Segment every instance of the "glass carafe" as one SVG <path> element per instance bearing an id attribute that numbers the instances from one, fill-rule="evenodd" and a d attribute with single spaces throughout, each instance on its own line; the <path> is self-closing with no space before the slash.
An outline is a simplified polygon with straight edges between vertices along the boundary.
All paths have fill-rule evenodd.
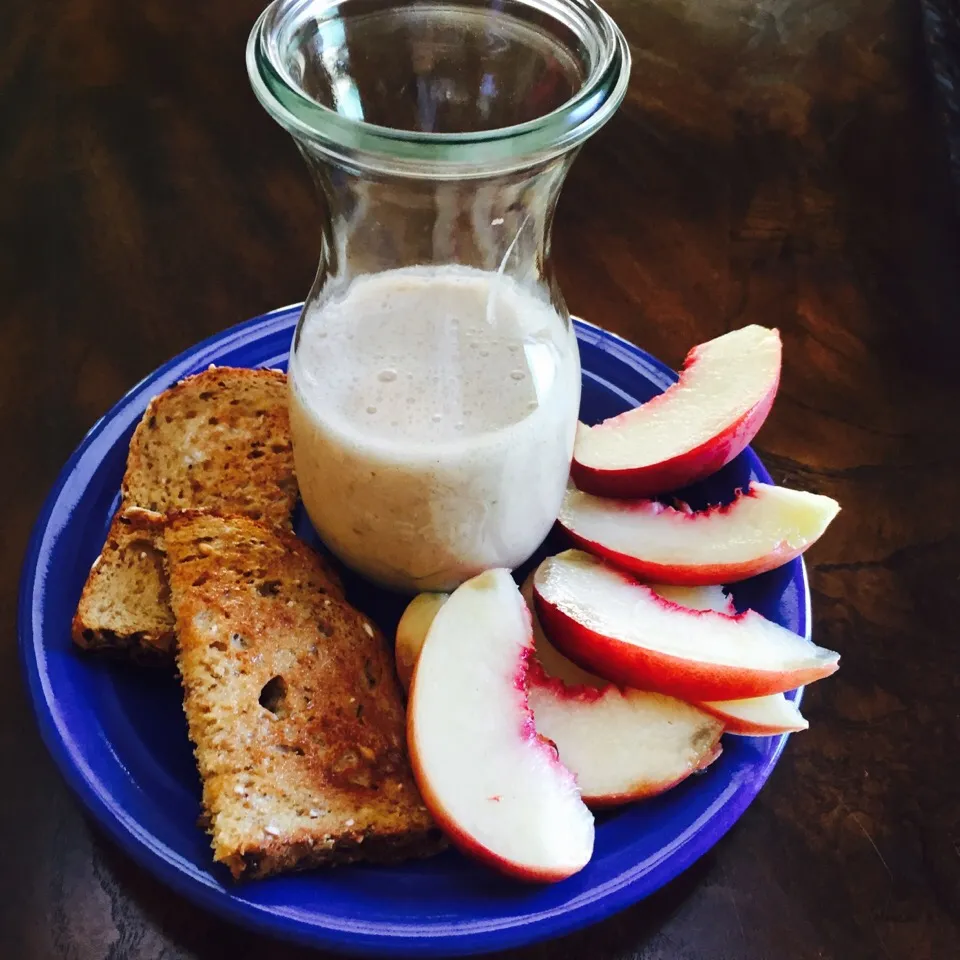
<path id="1" fill-rule="evenodd" d="M 319 268 L 294 335 L 289 368 L 291 420 L 296 468 L 305 508 L 323 540 L 348 566 L 384 585 L 406 591 L 450 589 L 485 568 L 518 566 L 536 550 L 556 518 L 568 477 L 579 404 L 579 358 L 571 321 L 550 262 L 550 230 L 558 195 L 577 147 L 609 118 L 624 97 L 630 56 L 620 31 L 592 0 L 426 0 L 276 0 L 258 20 L 248 43 L 247 63 L 254 90 L 270 114 L 293 136 L 312 173 L 324 205 Z"/>

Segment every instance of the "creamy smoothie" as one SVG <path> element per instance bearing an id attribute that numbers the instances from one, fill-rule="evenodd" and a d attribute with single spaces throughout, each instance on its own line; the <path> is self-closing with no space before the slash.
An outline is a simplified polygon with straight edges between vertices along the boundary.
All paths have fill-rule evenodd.
<path id="1" fill-rule="evenodd" d="M 449 589 L 486 568 L 519 566 L 537 548 L 556 518 L 568 477 L 580 397 L 579 358 L 572 328 L 549 305 L 500 274 L 454 266 L 398 269 L 360 277 L 341 296 L 321 303 L 305 318 L 290 362 L 291 418 L 296 468 L 304 505 L 323 540 L 352 568 L 386 585 L 409 591 Z"/>

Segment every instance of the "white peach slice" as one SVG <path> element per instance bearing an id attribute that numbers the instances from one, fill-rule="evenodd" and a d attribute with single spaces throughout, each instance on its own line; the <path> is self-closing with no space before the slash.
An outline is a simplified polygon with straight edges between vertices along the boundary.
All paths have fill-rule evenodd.
<path id="1" fill-rule="evenodd" d="M 575 774 L 584 801 L 593 808 L 613 806 L 660 794 L 681 782 L 692 773 L 704 769 L 720 755 L 723 722 L 700 709 L 669 696 L 629 689 L 623 690 L 609 683 L 600 689 L 585 685 L 570 686 L 557 678 L 549 678 L 537 664 L 529 676 L 529 701 L 539 733 L 555 743 L 562 763 Z"/>
<path id="2" fill-rule="evenodd" d="M 397 626 L 395 641 L 395 661 L 398 678 L 404 691 L 408 693 L 415 666 L 428 631 L 439 609 L 449 599 L 449 594 L 425 592 L 414 597 L 405 609 Z"/>
<path id="3" fill-rule="evenodd" d="M 558 519 L 562 528 L 577 545 L 650 583 L 696 586 L 736 582 L 776 568 L 797 557 L 821 536 L 840 509 L 836 501 L 828 497 L 761 483 L 752 483 L 747 492 L 740 493 L 732 503 L 699 511 L 684 511 L 653 500 L 625 500 L 597 497 L 569 487 Z"/>
<path id="4" fill-rule="evenodd" d="M 733 616 L 719 612 L 690 610 L 659 596 L 650 588 L 583 551 L 570 550 L 542 562 L 533 577 L 536 611 L 545 632 L 559 649 L 582 667 L 622 685 L 660 692 L 692 702 L 745 699 L 783 692 L 832 674 L 838 667 L 839 655 L 816 645 L 751 611 Z"/>
<path id="5" fill-rule="evenodd" d="M 737 700 L 700 702 L 697 706 L 717 717 L 723 724 L 726 732 L 743 736 L 768 736 L 807 730 L 810 724 L 802 715 L 796 703 L 786 698 L 782 692 L 761 697 Z"/>
<path id="6" fill-rule="evenodd" d="M 580 797 L 574 776 L 562 765 L 552 744 L 537 734 L 527 697 L 527 670 L 534 648 L 529 611 L 508 570 L 490 570 L 462 584 L 440 608 L 431 624 L 414 671 L 408 707 L 407 736 L 413 770 L 423 799 L 439 826 L 462 851 L 511 876 L 530 881 L 559 881 L 583 869 L 593 853 L 594 819 Z"/>
<path id="7" fill-rule="evenodd" d="M 694 347 L 686 357 L 678 382 L 644 404 L 592 427 L 578 425 L 571 476 L 579 489 L 602 496 L 649 497 L 684 487 L 712 474 L 736 457 L 751 441 L 767 417 L 778 388 L 781 364 L 781 343 L 778 331 L 751 324 Z"/>

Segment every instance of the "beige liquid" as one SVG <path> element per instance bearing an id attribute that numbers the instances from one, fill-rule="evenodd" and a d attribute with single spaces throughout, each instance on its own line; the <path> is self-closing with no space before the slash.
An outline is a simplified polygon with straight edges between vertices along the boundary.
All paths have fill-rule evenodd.
<path id="1" fill-rule="evenodd" d="M 409 591 L 449 589 L 486 568 L 520 566 L 546 536 L 558 513 L 568 475 L 579 404 L 580 382 L 579 359 L 572 327 L 548 305 L 502 275 L 460 267 L 418 267 L 384 272 L 356 279 L 341 298 L 328 301 L 305 319 L 290 365 L 292 427 L 297 474 L 305 507 L 322 538 L 349 566 L 386 585 Z"/>

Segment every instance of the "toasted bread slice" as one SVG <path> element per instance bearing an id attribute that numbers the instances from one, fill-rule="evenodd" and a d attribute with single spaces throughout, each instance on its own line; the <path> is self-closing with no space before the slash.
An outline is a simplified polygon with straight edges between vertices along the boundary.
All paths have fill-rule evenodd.
<path id="1" fill-rule="evenodd" d="M 227 514 L 247 515 L 281 528 L 289 528 L 297 496 L 287 404 L 286 376 L 278 371 L 214 367 L 188 378 L 151 400 L 131 440 L 122 490 L 124 504 L 163 513 L 188 509 L 211 509 Z"/>
<path id="2" fill-rule="evenodd" d="M 442 846 L 441 836 L 423 804 L 413 780 L 406 751 L 404 710 L 388 647 L 376 627 L 352 607 L 326 593 L 327 580 L 317 555 L 295 538 L 244 517 L 224 518 L 196 512 L 170 518 L 165 530 L 166 558 L 179 640 L 177 658 L 184 689 L 184 707 L 203 783 L 203 803 L 216 861 L 226 864 L 235 878 L 252 878 L 325 864 L 362 860 L 387 862 L 434 853 Z"/>
<path id="3" fill-rule="evenodd" d="M 171 662 L 175 640 L 174 622 L 162 556 L 162 535 L 164 520 L 162 515 L 137 508 L 119 511 L 113 520 L 102 552 L 94 563 L 83 590 L 72 625 L 73 640 L 84 649 L 95 649 L 148 663 Z"/>
<path id="4" fill-rule="evenodd" d="M 152 534 L 159 534 L 163 514 L 176 508 L 212 508 L 260 518 L 288 530 L 297 495 L 290 438 L 285 374 L 271 370 L 212 368 L 182 381 L 151 401 L 131 441 L 123 484 L 123 503 L 113 522 L 104 550 L 94 563 L 73 622 L 72 636 L 78 645 L 88 650 L 101 650 L 147 662 L 171 664 L 175 636 L 162 561 L 149 544 Z M 152 527 L 131 519 L 131 509 L 141 508 L 153 514 Z M 331 567 L 327 569 L 330 590 L 340 594 L 339 580 Z"/>

